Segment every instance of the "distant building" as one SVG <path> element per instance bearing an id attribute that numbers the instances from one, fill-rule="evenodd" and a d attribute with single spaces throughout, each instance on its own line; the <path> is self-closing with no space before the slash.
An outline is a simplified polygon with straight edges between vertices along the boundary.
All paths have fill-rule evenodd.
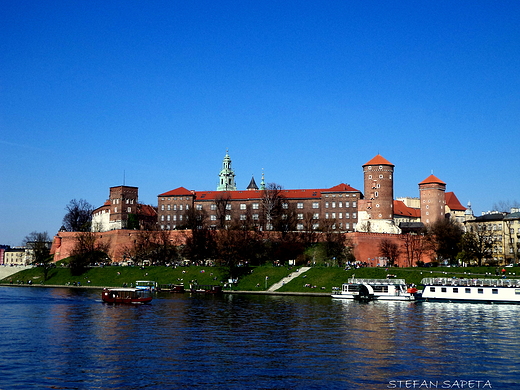
<path id="1" fill-rule="evenodd" d="M 91 229 L 94 232 L 101 232 L 120 229 L 140 229 L 152 227 L 156 225 L 157 217 L 157 212 L 155 208 L 151 206 L 138 203 L 138 187 L 124 186 L 116 186 L 110 188 L 109 198 L 104 204 L 93 211 Z"/>
<path id="2" fill-rule="evenodd" d="M 484 261 L 491 265 L 499 265 L 518 264 L 519 260 L 520 246 L 520 212 L 516 209 L 511 209 L 511 213 L 494 211 L 485 213 L 482 215 L 467 220 L 464 225 L 467 232 L 472 231 L 492 243 L 492 252 L 489 258 Z"/>
<path id="3" fill-rule="evenodd" d="M 3 264 L 12 266 L 19 265 L 29 265 L 27 254 L 26 256 L 26 247 L 12 247 L 4 251 L 4 259 Z"/>

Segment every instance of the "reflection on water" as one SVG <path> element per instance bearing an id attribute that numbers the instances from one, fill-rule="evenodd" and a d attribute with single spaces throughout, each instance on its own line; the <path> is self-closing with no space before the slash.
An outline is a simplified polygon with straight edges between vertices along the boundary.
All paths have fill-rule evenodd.
<path id="1" fill-rule="evenodd" d="M 373 302 L 366 304 L 322 297 L 258 296 L 253 295 L 193 296 L 189 294 L 160 294 L 151 305 L 135 306 L 128 305 L 114 306 L 100 303 L 99 291 L 84 290 L 6 287 L 0 289 L 0 350 L 3 355 L 0 388 L 134 389 L 384 389 L 405 380 L 441 381 L 468 380 L 490 381 L 494 388 L 515 389 L 520 358 L 515 352 L 520 342 L 518 319 L 520 306 L 442 303 Z"/>

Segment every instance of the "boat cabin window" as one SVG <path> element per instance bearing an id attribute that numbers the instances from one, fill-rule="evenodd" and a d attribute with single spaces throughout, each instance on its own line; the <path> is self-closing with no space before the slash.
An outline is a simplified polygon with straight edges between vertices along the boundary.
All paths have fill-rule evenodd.
<path id="1" fill-rule="evenodd" d="M 388 293 L 388 286 L 373 286 L 373 288 L 374 292 L 381 293 Z"/>
<path id="2" fill-rule="evenodd" d="M 430 287 L 430 292 L 435 292 L 435 287 Z"/>
<path id="3" fill-rule="evenodd" d="M 482 288 L 478 288 L 478 294 L 483 294 L 483 289 Z"/>
<path id="4" fill-rule="evenodd" d="M 515 289 L 515 295 L 520 295 L 520 289 Z"/>
<path id="5" fill-rule="evenodd" d="M 458 293 L 458 288 L 453 288 L 453 293 Z"/>
<path id="6" fill-rule="evenodd" d="M 498 289 L 492 289 L 492 294 L 498 294 Z"/>
<path id="7" fill-rule="evenodd" d="M 471 289 L 469 288 L 465 288 L 465 293 L 471 293 Z"/>
<path id="8" fill-rule="evenodd" d="M 447 292 L 447 288 L 446 287 L 442 287 L 441 290 L 441 292 L 446 293 Z"/>

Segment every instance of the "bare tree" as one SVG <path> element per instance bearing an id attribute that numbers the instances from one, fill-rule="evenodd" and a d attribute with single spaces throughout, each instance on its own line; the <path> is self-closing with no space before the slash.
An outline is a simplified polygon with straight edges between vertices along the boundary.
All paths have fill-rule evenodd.
<path id="1" fill-rule="evenodd" d="M 379 248 L 380 256 L 387 258 L 390 266 L 394 266 L 397 263 L 400 253 L 399 245 L 396 243 L 388 239 L 381 240 Z"/>
<path id="2" fill-rule="evenodd" d="M 99 262 L 103 262 L 108 258 L 109 244 L 101 242 L 95 233 L 91 232 L 78 232 L 76 235 L 76 242 L 71 254 L 71 259 L 69 263 L 72 275 L 80 275 L 87 270 L 89 266 Z"/>
<path id="3" fill-rule="evenodd" d="M 224 191 L 217 195 L 214 202 L 216 206 L 216 217 L 218 225 L 217 228 L 220 229 L 224 228 L 226 225 L 226 216 L 231 214 L 227 212 L 229 211 L 231 196 L 228 192 Z"/>
<path id="4" fill-rule="evenodd" d="M 83 199 L 78 200 L 72 199 L 66 207 L 67 212 L 63 219 L 63 225 L 66 230 L 72 232 L 85 232 L 90 231 L 90 227 L 92 218 L 93 206 Z"/>
<path id="5" fill-rule="evenodd" d="M 263 192 L 262 196 L 263 226 L 265 230 L 279 230 L 281 226 L 282 221 L 284 197 L 282 193 L 282 187 L 275 183 L 269 183 Z"/>
<path id="6" fill-rule="evenodd" d="M 478 266 L 482 266 L 484 259 L 490 259 L 493 257 L 494 239 L 490 231 L 486 230 L 485 226 L 478 225 L 475 227 L 470 227 L 470 230 L 462 235 L 461 246 L 463 259 L 467 261 L 476 261 Z"/>
<path id="7" fill-rule="evenodd" d="M 408 233 L 403 235 L 405 253 L 408 267 L 412 267 L 415 263 L 417 265 L 422 264 L 421 261 L 423 255 L 426 250 L 426 246 L 424 236 L 424 234 Z"/>
<path id="8" fill-rule="evenodd" d="M 31 264 L 37 265 L 38 267 L 42 267 L 44 276 L 44 281 L 46 281 L 48 277 L 48 273 L 50 269 L 53 265 L 52 262 L 53 258 L 50 254 L 51 242 L 50 238 L 47 232 L 38 232 L 34 231 L 24 238 L 24 244 L 28 249 L 28 251 L 31 257 Z"/>

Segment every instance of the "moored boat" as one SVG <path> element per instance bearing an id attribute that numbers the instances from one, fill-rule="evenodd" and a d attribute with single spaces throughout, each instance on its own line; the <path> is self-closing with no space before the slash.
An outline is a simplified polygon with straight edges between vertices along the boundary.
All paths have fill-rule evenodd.
<path id="1" fill-rule="evenodd" d="M 223 293 L 222 292 L 222 286 L 218 285 L 208 285 L 190 284 L 190 292 L 195 293 L 217 294 Z"/>
<path id="2" fill-rule="evenodd" d="M 142 290 L 156 291 L 158 287 L 157 282 L 153 281 L 146 281 L 142 280 L 140 281 L 136 281 L 135 284 L 135 288 Z"/>
<path id="3" fill-rule="evenodd" d="M 102 301 L 106 303 L 129 304 L 139 304 L 150 303 L 153 298 L 150 291 L 141 289 L 133 288 L 115 288 L 111 289 L 103 289 L 102 294 Z"/>
<path id="4" fill-rule="evenodd" d="M 407 287 L 406 283 L 404 279 L 361 279 L 352 278 L 348 282 L 343 284 L 340 288 L 333 288 L 332 297 L 340 299 L 351 299 L 363 301 L 379 300 L 382 301 L 416 301 L 420 296 L 419 291 L 414 287 Z"/>
<path id="5" fill-rule="evenodd" d="M 422 294 L 423 300 L 428 301 L 476 302 L 489 303 L 520 303 L 520 280 L 514 279 L 469 279 L 447 278 L 424 278 L 421 282 L 424 287 Z"/>

